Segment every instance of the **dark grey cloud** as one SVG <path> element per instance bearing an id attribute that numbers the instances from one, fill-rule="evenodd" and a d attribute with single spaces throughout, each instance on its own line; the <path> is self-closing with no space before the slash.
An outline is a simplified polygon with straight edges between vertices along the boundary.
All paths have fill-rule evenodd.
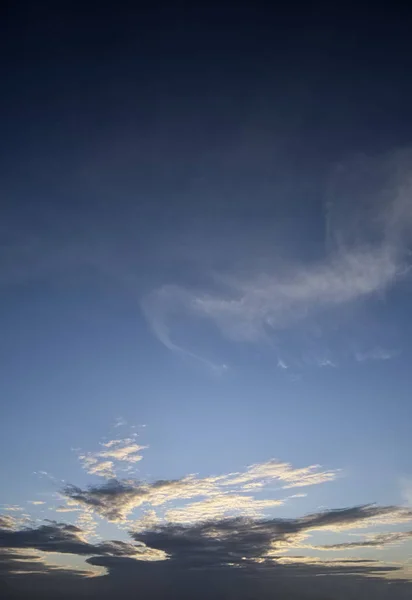
<path id="1" fill-rule="evenodd" d="M 70 600 L 81 595 L 88 590 L 88 581 L 95 573 L 95 569 L 87 564 L 74 566 L 68 562 L 60 564 L 56 562 L 52 563 L 48 561 L 48 555 L 32 549 L 12 549 L 0 548 L 0 600 L 36 600 L 40 598 L 44 600 L 55 600 L 59 598 Z"/>
<path id="2" fill-rule="evenodd" d="M 346 529 L 355 526 L 365 526 L 369 523 L 389 519 L 395 522 L 399 519 L 412 518 L 412 511 L 399 511 L 398 507 L 390 506 L 381 507 L 370 505 L 331 510 L 312 514 L 296 519 L 272 519 L 256 520 L 241 518 L 236 518 L 213 521 L 187 526 L 171 524 L 160 525 L 144 532 L 133 533 L 132 537 L 137 541 L 142 542 L 149 547 L 166 552 L 172 560 L 201 565 L 242 565 L 268 559 L 272 563 L 280 547 L 286 544 L 292 547 L 299 547 L 299 537 L 312 530 L 325 528 Z"/>
<path id="3" fill-rule="evenodd" d="M 80 569 L 59 567 L 55 565 L 48 564 L 39 553 L 30 549 L 24 552 L 15 549 L 7 548 L 0 548 L 0 575 L 4 577 L 8 575 L 49 575 L 53 573 L 57 575 L 65 575 L 72 577 L 84 576 L 86 572 Z"/>
<path id="4" fill-rule="evenodd" d="M 377 534 L 370 536 L 365 540 L 357 542 L 342 543 L 330 545 L 317 546 L 316 548 L 322 550 L 348 550 L 364 548 L 382 548 L 387 545 L 401 543 L 411 538 L 412 538 L 412 531 L 408 531 L 404 532 L 397 532 L 393 533 Z"/>
<path id="5" fill-rule="evenodd" d="M 96 554 L 103 555 L 107 554 L 114 555 L 132 555 L 139 551 L 139 548 L 134 545 L 119 541 L 107 541 L 96 544 L 91 544 L 84 539 L 82 529 L 74 525 L 61 523 L 51 522 L 35 528 L 31 527 L 18 530 L 0 529 L 0 547 L 11 549 L 31 548 L 46 552 L 68 553 L 80 555 L 92 555 Z"/>
<path id="6" fill-rule="evenodd" d="M 101 485 L 91 486 L 85 490 L 75 486 L 69 485 L 64 488 L 63 493 L 69 498 L 84 506 L 91 508 L 106 518 L 113 521 L 122 519 L 128 507 L 135 507 L 142 503 L 147 495 L 147 491 L 144 485 L 119 481 L 113 479 Z"/>
<path id="7" fill-rule="evenodd" d="M 142 532 L 130 533 L 134 543 L 110 541 L 93 544 L 84 539 L 80 528 L 69 524 L 50 522 L 39 527 L 16 530 L 0 530 L 0 577 L 4 577 L 19 589 L 28 581 L 35 582 L 48 576 L 47 593 L 56 590 L 55 597 L 59 597 L 61 586 L 69 582 L 72 596 L 80 597 L 85 593 L 91 598 L 132 598 L 138 595 L 156 600 L 173 598 L 224 599 L 235 597 L 242 600 L 262 599 L 291 600 L 342 600 L 346 597 L 406 600 L 411 592 L 410 583 L 395 581 L 399 566 L 383 564 L 377 561 L 356 559 L 334 560 L 309 559 L 304 556 L 292 556 L 284 551 L 289 542 L 292 548 L 299 536 L 314 528 L 364 525 L 375 519 L 396 519 L 400 509 L 391 506 L 381 507 L 369 505 L 311 514 L 298 519 L 273 519 L 259 520 L 236 518 L 211 521 L 186 526 L 171 524 L 157 526 Z M 49 565 L 39 557 L 39 552 L 72 553 L 87 557 L 86 563 L 93 567 L 105 567 L 108 575 L 84 581 L 85 571 Z M 169 560 L 154 561 L 136 560 L 140 553 L 157 551 L 168 553 Z M 389 582 L 383 578 L 390 573 L 393 579 Z"/>
<path id="8" fill-rule="evenodd" d="M 373 561 L 348 560 L 344 561 L 324 561 L 313 564 L 300 564 L 298 560 L 294 563 L 285 565 L 275 562 L 270 569 L 260 565 L 250 566 L 244 569 L 210 565 L 200 569 L 185 562 L 166 561 L 153 563 L 133 561 L 127 558 L 103 556 L 89 558 L 87 562 L 95 566 L 105 566 L 110 573 L 105 579 L 105 587 L 126 598 L 133 597 L 130 590 L 142 589 L 142 596 L 157 599 L 168 599 L 178 597 L 182 599 L 208 599 L 213 598 L 228 600 L 234 598 L 244 600 L 304 600 L 343 600 L 349 598 L 356 600 L 365 597 L 388 600 L 392 598 L 406 600 L 411 589 L 409 584 L 395 582 L 389 583 L 381 577 L 388 573 L 396 574 L 396 567 L 388 567 Z"/>

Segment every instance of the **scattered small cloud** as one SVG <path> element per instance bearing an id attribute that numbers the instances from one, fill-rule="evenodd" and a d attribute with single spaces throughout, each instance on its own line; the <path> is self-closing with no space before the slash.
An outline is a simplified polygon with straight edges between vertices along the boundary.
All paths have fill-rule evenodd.
<path id="1" fill-rule="evenodd" d="M 125 469 L 125 463 L 129 463 L 126 467 L 134 464 L 142 460 L 143 456 L 140 452 L 148 446 L 136 444 L 135 438 L 137 434 L 133 434 L 132 438 L 114 439 L 101 444 L 105 449 L 95 452 L 79 453 L 79 458 L 84 468 L 88 474 L 100 476 L 109 479 L 116 477 L 116 469 L 121 468 Z"/>
<path id="2" fill-rule="evenodd" d="M 0 528 L 5 529 L 13 529 L 18 523 L 18 519 L 8 515 L 0 515 Z"/>
<path id="3" fill-rule="evenodd" d="M 319 366 L 322 367 L 329 367 L 336 368 L 337 365 L 329 359 L 320 359 L 319 362 Z"/>
<path id="4" fill-rule="evenodd" d="M 11 512 L 19 512 L 23 511 L 23 508 L 18 505 L 12 505 L 5 504 L 1 505 L 1 510 L 3 510 Z"/>

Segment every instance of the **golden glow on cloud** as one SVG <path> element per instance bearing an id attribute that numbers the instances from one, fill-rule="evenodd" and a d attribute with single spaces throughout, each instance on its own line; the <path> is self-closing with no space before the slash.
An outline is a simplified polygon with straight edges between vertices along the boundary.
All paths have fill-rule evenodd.
<path id="1" fill-rule="evenodd" d="M 238 567 L 254 565 L 265 568 L 272 563 L 343 567 L 350 559 L 332 560 L 328 553 L 333 554 L 337 551 L 387 547 L 411 539 L 412 531 L 366 534 L 360 540 L 320 545 L 310 544 L 313 532 L 324 530 L 337 533 L 412 522 L 412 511 L 406 507 L 369 505 L 318 512 L 294 518 L 283 518 L 278 513 L 287 502 L 305 497 L 307 493 L 297 493 L 287 497 L 284 490 L 330 483 L 340 476 L 340 470 L 325 470 L 319 465 L 298 467 L 274 459 L 247 467 L 242 471 L 202 477 L 193 474 L 177 479 L 146 480 L 109 478 L 105 483 L 82 488 L 68 485 L 54 495 L 62 503 L 50 509 L 58 513 L 74 513 L 72 524 L 36 519 L 29 521 L 18 505 L 3 505 L 8 514 L 0 515 L 0 525 L 4 539 L 9 541 L 2 553 L 13 562 L 13 573 L 28 572 L 71 570 L 80 576 L 89 577 L 106 573 L 105 567 L 125 561 L 177 561 L 182 564 L 191 559 Z M 133 464 L 143 459 L 140 453 L 146 447 L 136 443 L 135 436 L 101 443 L 103 451 L 81 453 L 78 459 L 89 474 L 109 476 L 124 463 Z M 106 521 L 108 527 L 117 526 L 123 539 L 127 530 L 128 541 L 101 540 Z M 322 551 L 327 559 L 287 554 L 298 549 Z M 368 560 L 352 559 L 367 572 Z M 29 501 L 34 506 L 43 506 L 45 501 Z M 14 563 L 25 560 L 24 568 Z M 93 559 L 91 564 L 85 563 L 87 556 Z M 283 497 L 272 497 L 275 490 Z"/>

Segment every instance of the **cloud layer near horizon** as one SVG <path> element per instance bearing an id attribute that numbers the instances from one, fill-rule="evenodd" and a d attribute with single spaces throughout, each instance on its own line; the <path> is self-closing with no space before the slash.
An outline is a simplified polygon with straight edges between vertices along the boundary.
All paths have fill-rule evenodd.
<path id="1" fill-rule="evenodd" d="M 374 560 L 353 557 L 335 560 L 290 554 L 291 550 L 304 546 L 304 541 L 312 531 L 320 529 L 338 531 L 369 527 L 381 523 L 397 523 L 412 520 L 412 511 L 397 507 L 369 505 L 320 512 L 293 519 L 248 519 L 243 517 L 202 521 L 189 525 L 166 523 L 130 533 L 131 542 L 112 540 L 90 544 L 79 527 L 55 522 L 23 529 L 0 529 L 0 573 L 14 577 L 39 576 L 57 577 L 56 584 L 49 580 L 52 587 L 68 577 L 88 578 L 101 574 L 96 568 L 104 569 L 111 575 L 103 586 L 115 586 L 118 591 L 137 582 L 156 596 L 162 593 L 162 582 L 176 590 L 189 589 L 191 594 L 210 590 L 210 581 L 214 581 L 214 594 L 228 594 L 222 577 L 238 590 L 238 597 L 243 598 L 245 584 L 251 576 L 259 586 L 270 584 L 270 590 L 279 589 L 289 597 L 305 597 L 305 588 L 320 592 L 325 586 L 333 592 L 332 598 L 345 598 L 327 586 L 338 577 L 343 577 L 341 590 L 356 589 L 357 593 L 365 587 L 377 598 L 386 598 L 386 594 L 394 592 L 394 587 L 388 587 L 389 582 L 402 575 L 402 566 L 398 564 L 387 564 Z M 51 558 L 65 554 L 85 556 L 90 568 L 58 566 Z M 379 544 L 393 543 L 396 536 L 406 538 L 406 534 L 380 535 Z M 397 598 L 406 598 L 411 588 L 405 582 L 397 592 Z M 201 572 L 207 577 L 201 591 L 196 589 L 202 579 Z M 263 598 L 270 597 L 269 590 L 264 587 Z M 318 575 L 326 577 L 319 586 Z M 87 589 L 97 592 L 100 587 Z"/>
<path id="2" fill-rule="evenodd" d="M 124 583 L 130 591 L 136 581 L 159 598 L 168 596 L 162 585 L 181 591 L 182 597 L 209 590 L 209 595 L 226 598 L 228 587 L 238 589 L 238 598 L 243 598 L 249 578 L 256 579 L 262 587 L 262 598 L 269 598 L 274 589 L 282 590 L 286 597 L 301 596 L 307 586 L 321 590 L 336 576 L 360 589 L 364 586 L 378 598 L 384 598 L 389 586 L 401 577 L 406 582 L 397 594 L 400 599 L 411 575 L 404 564 L 348 555 L 352 551 L 387 548 L 408 542 L 411 538 L 412 511 L 407 507 L 367 505 L 325 510 L 288 518 L 275 514 L 286 504 L 307 494 L 299 492 L 288 496 L 288 491 L 331 483 L 341 474 L 338 470 L 326 470 L 318 465 L 295 467 L 285 462 L 270 460 L 232 473 L 202 477 L 188 475 L 179 479 L 149 481 L 134 479 L 117 480 L 107 476 L 107 481 L 84 488 L 67 484 L 57 495 L 64 504 L 53 509 L 58 512 L 74 511 L 74 522 L 29 518 L 19 510 L 0 515 L 0 571 L 4 577 L 22 581 L 29 575 L 34 579 L 47 577 L 49 586 L 58 588 L 62 581 L 70 582 L 78 594 L 87 581 L 97 581 L 89 590 L 90 594 L 105 592 L 113 585 L 117 592 Z M 90 473 L 86 458 L 94 458 L 98 461 L 112 460 L 116 465 L 136 456 L 143 447 L 135 442 L 135 436 L 103 442 L 99 451 L 78 454 L 81 464 Z M 101 539 L 100 521 L 119 527 L 119 539 Z M 316 536 L 323 532 L 333 537 L 331 544 L 316 544 Z M 34 501 L 33 510 L 45 511 L 44 501 Z M 358 532 L 356 541 L 346 540 L 349 532 Z M 101 579 L 106 580 L 102 589 L 97 582 Z M 309 554 L 318 551 L 324 558 Z M 333 558 L 339 550 L 343 558 Z M 371 528 L 383 530 L 370 534 Z M 319 585 L 318 574 L 325 577 Z M 202 572 L 207 579 L 201 584 Z M 332 597 L 341 599 L 333 592 Z"/>

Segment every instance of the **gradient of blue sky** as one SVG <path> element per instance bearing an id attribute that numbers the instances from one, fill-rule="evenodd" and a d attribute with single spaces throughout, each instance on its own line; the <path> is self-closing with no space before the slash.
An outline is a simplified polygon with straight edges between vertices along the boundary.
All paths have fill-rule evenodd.
<path id="1" fill-rule="evenodd" d="M 229 35 L 217 34 L 215 58 L 203 55 L 208 42 L 194 26 L 170 57 L 146 36 L 127 54 L 120 36 L 111 57 L 88 50 L 88 15 L 79 30 L 82 65 L 65 47 L 45 65 L 43 44 L 34 42 L 34 60 L 15 48 L 10 64 L 11 82 L 1 102 L 5 119 L 1 144 L 3 216 L 0 226 L 3 260 L 0 275 L 0 362 L 1 366 L 0 473 L 4 514 L 20 514 L 7 509 L 15 505 L 34 518 L 76 523 L 80 514 L 54 512 L 67 498 L 57 496 L 68 483 L 83 488 L 105 482 L 83 468 L 78 454 L 104 452 L 104 441 L 128 439 L 145 446 L 141 462 L 123 462 L 133 470 L 115 474 L 149 482 L 243 472 L 248 466 L 276 459 L 298 468 L 319 465 L 319 473 L 334 472 L 330 481 L 283 491 L 276 476 L 255 499 L 283 499 L 295 493 L 306 494 L 262 511 L 266 517 L 294 519 L 323 510 L 364 505 L 410 507 L 412 503 L 411 382 L 410 245 L 412 234 L 412 128 L 409 112 L 410 86 L 397 70 L 411 62 L 402 45 L 391 49 L 391 60 L 380 62 L 379 26 L 370 34 L 372 51 L 319 35 L 318 24 L 297 47 L 285 32 L 269 45 L 270 60 L 261 60 L 272 31 L 257 19 L 261 40 L 249 46 L 241 36 L 249 25 L 244 14 Z M 347 534 L 409 531 L 412 521 L 394 519 L 382 525 L 344 532 L 316 531 L 288 553 L 319 556 L 319 546 L 360 539 Z M 324 559 L 351 556 L 388 562 L 411 560 L 412 539 L 398 546 L 321 552 Z M 105 539 L 129 540 L 130 522 L 113 524 L 97 516 L 97 532 Z M 45 26 L 40 17 L 26 26 L 26 50 Z M 51 48 L 59 35 L 69 35 L 55 15 Z M 183 508 L 195 500 L 171 498 L 171 507 Z M 197 61 L 184 53 L 186 43 L 198 49 Z M 403 31 L 400 21 L 393 22 L 392 35 Z M 236 56 L 226 50 L 230 40 L 238 50 Z M 324 57 L 331 44 L 335 58 Z M 128 519 L 142 516 L 138 507 Z M 364 30 L 353 27 L 356 40 Z M 105 46 L 96 32 L 97 48 Z M 140 76 L 130 75 L 134 64 Z"/>

